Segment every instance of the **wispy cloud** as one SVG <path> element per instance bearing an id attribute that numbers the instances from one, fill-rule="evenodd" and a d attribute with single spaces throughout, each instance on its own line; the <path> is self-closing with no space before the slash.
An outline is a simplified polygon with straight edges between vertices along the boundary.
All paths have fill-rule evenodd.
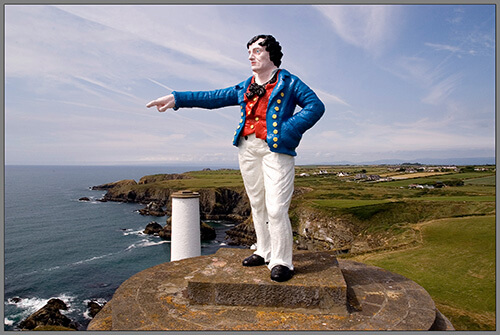
<path id="1" fill-rule="evenodd" d="M 139 13 L 134 7 L 119 6 L 100 6 L 98 11 L 95 6 L 58 6 L 58 8 L 81 18 L 95 22 L 107 27 L 130 34 L 140 39 L 174 51 L 180 54 L 214 66 L 233 69 L 247 69 L 247 64 L 240 59 L 233 57 L 229 54 L 221 52 L 219 47 L 210 47 L 211 43 L 215 46 L 223 43 L 228 44 L 227 40 L 217 31 L 213 32 L 214 28 L 220 29 L 219 25 L 214 23 L 214 17 L 218 16 L 217 6 L 180 6 L 176 5 L 164 6 L 143 6 Z M 195 20 L 196 24 L 185 20 L 185 13 L 189 13 L 190 20 Z M 202 30 L 198 27 L 206 28 Z"/>
<path id="2" fill-rule="evenodd" d="M 387 43 L 392 40 L 397 31 L 394 29 L 394 22 L 397 18 L 398 7 L 394 6 L 374 5 L 319 5 L 314 7 L 328 19 L 333 29 L 345 42 L 364 49 L 376 55 L 383 51 Z"/>
<path id="3" fill-rule="evenodd" d="M 425 45 L 430 47 L 434 50 L 439 51 L 448 51 L 454 53 L 459 52 L 463 52 L 460 47 L 448 45 L 432 43 L 425 43 Z"/>
<path id="4" fill-rule="evenodd" d="M 174 91 L 174 89 L 159 82 L 150 78 L 146 78 L 150 81 L 158 85 L 159 86 L 164 88 L 170 91 Z"/>
<path id="5" fill-rule="evenodd" d="M 456 73 L 436 83 L 431 86 L 429 94 L 421 100 L 425 103 L 434 104 L 438 104 L 443 102 L 456 88 L 460 83 L 462 76 L 460 73 Z"/>
<path id="6" fill-rule="evenodd" d="M 455 133 L 443 130 L 442 128 L 436 127 L 430 121 L 419 124 L 400 124 L 397 127 L 391 124 L 369 123 L 360 122 L 358 131 L 351 136 L 343 131 L 326 131 L 322 132 L 313 140 L 306 140 L 303 149 L 313 150 L 314 146 L 319 147 L 323 147 L 325 152 L 330 152 L 336 154 L 342 153 L 345 158 L 348 154 L 352 159 L 355 153 L 365 153 L 368 157 L 369 153 L 392 152 L 401 151 L 412 152 L 431 150 L 437 151 L 448 150 L 472 150 L 486 147 L 493 151 L 494 149 L 494 141 L 489 134 L 471 137 L 466 134 Z"/>
<path id="7" fill-rule="evenodd" d="M 350 107 L 350 105 L 345 101 L 341 98 L 337 96 L 330 93 L 328 93 L 322 90 L 317 90 L 319 89 L 315 90 L 315 91 L 321 99 L 325 102 L 331 102 L 337 104 L 339 104 Z"/>

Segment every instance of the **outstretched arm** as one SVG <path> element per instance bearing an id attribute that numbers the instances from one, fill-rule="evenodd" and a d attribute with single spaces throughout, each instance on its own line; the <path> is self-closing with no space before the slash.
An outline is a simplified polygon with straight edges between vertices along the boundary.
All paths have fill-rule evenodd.
<path id="1" fill-rule="evenodd" d="M 155 106 L 156 106 L 158 111 L 161 112 L 165 112 L 167 109 L 176 107 L 175 106 L 175 98 L 173 94 L 171 94 L 159 98 L 150 102 L 145 106 L 149 108 Z"/>

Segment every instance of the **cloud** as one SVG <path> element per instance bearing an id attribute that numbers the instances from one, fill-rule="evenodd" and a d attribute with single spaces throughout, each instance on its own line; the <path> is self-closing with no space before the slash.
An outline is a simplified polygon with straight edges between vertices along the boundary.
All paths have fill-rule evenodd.
<path id="1" fill-rule="evenodd" d="M 329 20 L 331 26 L 338 35 L 346 42 L 357 47 L 364 49 L 376 55 L 384 51 L 386 44 L 390 42 L 395 36 L 396 31 L 395 24 L 398 10 L 398 6 L 370 5 L 319 5 L 314 7 Z"/>
<path id="2" fill-rule="evenodd" d="M 98 6 L 98 11 L 96 6 L 56 6 L 60 9 L 84 19 L 98 23 L 102 25 L 134 36 L 139 39 L 174 51 L 180 54 L 214 66 L 240 70 L 245 69 L 249 66 L 239 58 L 235 58 L 228 54 L 221 52 L 220 45 L 232 45 L 222 33 L 224 29 L 216 19 L 219 11 L 217 6 L 186 6 L 172 5 L 154 6 L 150 5 L 140 6 Z M 198 27 L 204 27 L 203 31 Z"/>
<path id="3" fill-rule="evenodd" d="M 339 104 L 350 107 L 350 105 L 345 101 L 339 97 L 330 93 L 324 92 L 326 91 L 316 89 L 315 91 L 320 98 L 324 102 L 331 102 L 337 104 Z"/>
<path id="4" fill-rule="evenodd" d="M 358 131 L 351 135 L 341 130 L 322 132 L 313 139 L 306 139 L 299 149 L 312 151 L 320 146 L 325 154 L 329 152 L 347 159 L 357 153 L 363 153 L 367 156 L 373 153 L 388 153 L 396 151 L 413 152 L 420 152 L 429 150 L 445 152 L 456 150 L 494 150 L 495 142 L 489 133 L 472 137 L 459 132 L 455 133 L 448 129 L 441 128 L 431 120 L 421 122 L 404 124 L 400 122 L 398 125 L 392 124 L 368 123 L 362 121 L 358 122 Z"/>
<path id="5" fill-rule="evenodd" d="M 427 96 L 422 99 L 422 102 L 435 105 L 444 102 L 447 97 L 453 93 L 453 92 L 460 83 L 462 76 L 459 72 L 455 74 L 451 75 L 436 83 L 431 86 L 430 91 Z"/>
<path id="6" fill-rule="evenodd" d="M 175 6 L 176 11 L 169 20 L 165 20 L 164 15 L 169 13 L 169 6 L 86 6 L 6 6 L 6 43 L 5 48 L 6 76 L 10 78 L 46 78 L 52 86 L 79 77 L 99 79 L 100 83 L 105 84 L 109 87 L 119 85 L 125 82 L 146 77 L 155 80 L 159 78 L 181 78 L 205 83 L 214 86 L 239 82 L 242 73 L 249 72 L 245 57 L 236 59 L 235 49 L 243 53 L 240 46 L 232 48 L 231 43 L 218 43 L 224 31 L 213 32 L 211 40 L 202 34 L 191 34 L 185 31 L 187 25 L 181 22 L 187 18 L 181 13 L 188 10 L 181 6 Z M 217 7 L 209 6 L 205 9 L 195 5 L 187 17 L 198 20 L 197 24 L 213 27 L 209 19 Z M 221 45 L 227 53 L 222 54 Z M 200 66 L 204 66 L 204 71 L 199 71 Z M 205 10 L 203 18 L 201 14 Z"/>
<path id="7" fill-rule="evenodd" d="M 412 85 L 416 85 L 419 90 L 415 89 L 415 95 L 418 92 L 421 96 L 420 100 L 426 104 L 438 105 L 439 104 L 450 103 L 449 99 L 455 91 L 463 82 L 464 74 L 458 69 L 447 69 L 445 60 L 437 64 L 424 57 L 400 57 L 385 68 L 386 71 L 406 81 Z"/>
<path id="8" fill-rule="evenodd" d="M 150 81 L 158 85 L 159 86 L 164 88 L 170 91 L 174 91 L 174 89 L 159 82 L 150 78 L 146 78 Z"/>
<path id="9" fill-rule="evenodd" d="M 425 45 L 430 47 L 437 51 L 449 51 L 453 53 L 462 52 L 463 52 L 460 48 L 455 46 L 447 45 L 432 43 L 425 43 Z"/>

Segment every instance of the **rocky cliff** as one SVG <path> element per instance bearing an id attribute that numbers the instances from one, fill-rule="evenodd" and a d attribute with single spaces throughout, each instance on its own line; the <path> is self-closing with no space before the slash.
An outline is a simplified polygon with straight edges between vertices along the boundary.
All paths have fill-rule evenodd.
<path id="1" fill-rule="evenodd" d="M 107 192 L 103 198 L 106 201 L 131 202 L 145 204 L 153 203 L 157 206 L 164 207 L 167 214 L 171 213 L 171 194 L 179 190 L 161 187 L 161 180 L 167 180 L 188 178 L 181 175 L 162 175 L 162 177 L 158 176 L 147 176 L 142 178 L 138 183 L 133 180 L 124 180 L 91 187 L 95 190 L 106 190 Z M 202 219 L 213 220 L 222 220 L 227 219 L 232 221 L 241 222 L 245 220 L 250 214 L 250 208 L 248 198 L 242 188 L 206 188 L 197 190 L 200 195 L 200 211 L 202 215 Z"/>
<path id="2" fill-rule="evenodd" d="M 355 223 L 352 217 L 344 215 L 331 215 L 308 206 L 301 201 L 302 196 L 313 189 L 308 187 L 296 187 L 293 196 L 293 205 L 290 211 L 294 233 L 295 249 L 315 251 L 332 250 L 342 253 L 353 253 L 366 252 L 377 249 L 385 248 L 389 245 L 394 244 L 393 237 L 389 234 L 383 235 L 379 234 L 365 235 Z M 256 239 L 252 221 L 249 201 L 243 187 L 212 187 L 196 189 L 200 196 L 200 211 L 202 220 L 228 220 L 238 224 L 226 232 L 226 238 L 229 245 L 241 245 L 250 246 L 255 243 Z M 154 203 L 155 208 L 161 208 L 165 215 L 171 215 L 171 194 L 179 190 L 167 187 L 161 182 L 169 180 L 175 180 L 190 179 L 190 176 L 181 174 L 168 174 L 164 175 L 145 176 L 138 182 L 131 180 L 124 180 L 96 186 L 92 189 L 107 191 L 102 201 L 134 202 L 148 205 L 140 213 L 151 215 L 151 209 Z M 154 215 L 162 215 L 157 210 Z"/>

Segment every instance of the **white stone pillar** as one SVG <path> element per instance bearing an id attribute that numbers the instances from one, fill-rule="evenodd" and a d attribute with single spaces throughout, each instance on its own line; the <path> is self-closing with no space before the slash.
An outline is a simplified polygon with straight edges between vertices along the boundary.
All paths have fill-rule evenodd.
<path id="1" fill-rule="evenodd" d="M 171 261 L 175 261 L 187 258 L 201 256 L 200 219 L 199 206 L 199 193 L 190 191 L 180 191 L 172 194 L 172 209 L 171 232 Z"/>

